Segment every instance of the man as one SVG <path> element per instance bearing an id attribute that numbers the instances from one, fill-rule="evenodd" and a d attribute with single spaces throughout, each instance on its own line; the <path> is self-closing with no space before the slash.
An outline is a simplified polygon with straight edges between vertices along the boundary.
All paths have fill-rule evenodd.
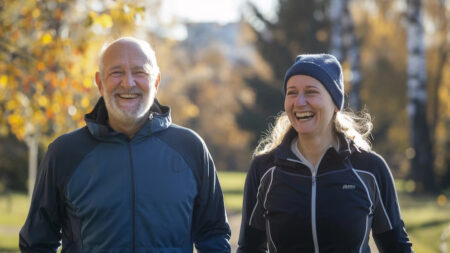
<path id="1" fill-rule="evenodd" d="M 107 44 L 100 53 L 99 71 L 96 75 L 96 81 L 101 97 L 92 112 L 85 116 L 86 126 L 56 139 L 49 147 L 46 155 L 41 164 L 41 171 L 35 187 L 28 217 L 20 233 L 20 248 L 22 252 L 56 252 L 62 239 L 62 252 L 192 252 L 194 242 L 198 252 L 230 252 L 229 239 L 231 234 L 225 212 L 222 193 L 216 174 L 214 165 L 206 146 L 200 137 L 191 130 L 172 124 L 169 107 L 160 105 L 155 97 L 160 83 L 160 75 L 154 52 L 147 42 L 129 37 L 124 37 Z"/>

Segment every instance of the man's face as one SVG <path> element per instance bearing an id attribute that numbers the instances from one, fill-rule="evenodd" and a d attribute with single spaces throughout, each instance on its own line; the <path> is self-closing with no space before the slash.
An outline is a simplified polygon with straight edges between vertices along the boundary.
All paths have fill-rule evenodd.
<path id="1" fill-rule="evenodd" d="M 151 74 L 151 66 L 148 58 L 140 46 L 136 43 L 128 41 L 122 41 L 111 45 L 105 52 L 101 60 L 103 66 L 100 73 L 97 73 L 96 80 L 99 90 L 105 101 L 110 121 L 131 124 L 139 122 L 144 118 L 148 116 L 149 109 L 153 103 L 159 83 L 159 76 L 152 81 Z"/>

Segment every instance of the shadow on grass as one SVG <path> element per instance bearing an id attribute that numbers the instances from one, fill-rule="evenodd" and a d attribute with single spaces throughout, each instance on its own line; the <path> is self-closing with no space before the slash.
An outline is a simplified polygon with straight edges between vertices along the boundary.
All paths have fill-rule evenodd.
<path id="1" fill-rule="evenodd" d="M 439 220 L 436 220 L 419 224 L 413 225 L 408 225 L 407 227 L 408 231 L 413 231 L 413 230 L 426 228 L 440 225 L 449 223 L 450 221 L 450 219 L 443 219 Z"/>
<path id="2" fill-rule="evenodd" d="M 19 253 L 21 252 L 17 249 L 4 248 L 0 247 L 0 252 L 5 253 Z"/>
<path id="3" fill-rule="evenodd" d="M 243 189 L 230 189 L 226 190 L 222 189 L 223 193 L 223 194 L 227 194 L 234 195 L 243 194 Z"/>

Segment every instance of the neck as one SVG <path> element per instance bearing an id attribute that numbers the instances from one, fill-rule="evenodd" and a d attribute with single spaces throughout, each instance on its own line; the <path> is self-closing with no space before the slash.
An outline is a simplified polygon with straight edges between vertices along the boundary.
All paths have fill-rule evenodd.
<path id="1" fill-rule="evenodd" d="M 129 122 L 120 121 L 110 118 L 108 121 L 108 123 L 112 129 L 116 132 L 125 134 L 130 139 L 132 139 L 135 135 L 142 127 L 146 122 L 148 118 L 148 114 L 145 115 L 145 116 L 135 120 L 136 121 L 127 121 Z"/>
<path id="2" fill-rule="evenodd" d="M 331 146 L 338 149 L 338 143 L 337 136 L 331 132 L 329 135 L 313 136 L 298 135 L 298 140 L 297 145 L 299 150 L 306 159 L 315 167 L 316 167 L 319 161 L 326 150 Z"/>

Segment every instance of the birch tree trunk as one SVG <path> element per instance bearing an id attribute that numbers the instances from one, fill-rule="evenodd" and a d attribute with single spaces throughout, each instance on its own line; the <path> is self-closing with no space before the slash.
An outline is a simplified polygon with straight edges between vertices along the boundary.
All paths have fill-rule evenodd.
<path id="1" fill-rule="evenodd" d="M 344 35 L 344 48 L 346 48 L 346 54 L 351 70 L 351 76 L 349 80 L 350 88 L 348 99 L 349 97 L 348 105 L 352 108 L 357 111 L 361 110 L 362 105 L 360 97 L 361 82 L 362 78 L 360 62 L 360 48 L 356 36 L 354 27 L 354 23 L 350 12 L 349 5 L 350 0 L 343 0 L 343 14 L 342 19 Z"/>
<path id="2" fill-rule="evenodd" d="M 427 108 L 426 69 L 423 24 L 422 0 L 408 0 L 407 16 L 408 18 L 407 39 L 408 59 L 408 67 L 407 71 L 408 77 L 407 85 L 408 91 L 408 101 L 407 110 L 410 122 L 410 138 L 413 156 L 411 160 L 411 170 L 412 176 L 416 183 L 416 191 L 430 191 L 434 189 L 434 178 L 432 148 L 430 138 L 429 128 L 427 120 Z"/>
<path id="3" fill-rule="evenodd" d="M 25 138 L 25 141 L 28 147 L 29 152 L 28 167 L 28 195 L 29 199 L 31 199 L 33 192 L 36 179 L 38 163 L 38 154 L 39 138 L 39 134 L 37 133 L 33 133 Z"/>
<path id="4" fill-rule="evenodd" d="M 330 51 L 330 54 L 334 55 L 341 63 L 343 60 L 343 44 L 342 40 L 343 28 L 342 24 L 343 8 L 343 0 L 331 0 L 329 8 L 329 13 L 328 13 L 331 25 Z"/>

